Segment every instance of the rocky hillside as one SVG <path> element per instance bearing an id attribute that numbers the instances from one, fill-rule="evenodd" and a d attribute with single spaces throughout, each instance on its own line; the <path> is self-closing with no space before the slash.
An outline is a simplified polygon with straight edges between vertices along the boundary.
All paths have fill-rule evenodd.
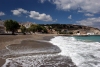
<path id="1" fill-rule="evenodd" d="M 48 27 L 49 30 L 52 30 L 52 33 L 57 32 L 59 31 L 62 35 L 62 33 L 67 34 L 71 32 L 73 34 L 78 34 L 76 33 L 85 34 L 89 33 L 96 34 L 100 34 L 100 30 L 97 28 L 95 28 L 87 26 L 78 25 L 66 24 L 44 24 L 46 25 L 42 24 L 44 26 Z M 54 30 L 55 30 L 55 31 L 54 32 Z"/>
<path id="2" fill-rule="evenodd" d="M 66 25 L 66 29 L 68 29 L 68 30 L 73 32 L 74 34 L 77 33 L 85 34 L 89 33 L 100 34 L 100 30 L 97 28 L 95 28 L 87 26 L 75 25 L 73 25 L 69 24 L 71 25 Z"/>

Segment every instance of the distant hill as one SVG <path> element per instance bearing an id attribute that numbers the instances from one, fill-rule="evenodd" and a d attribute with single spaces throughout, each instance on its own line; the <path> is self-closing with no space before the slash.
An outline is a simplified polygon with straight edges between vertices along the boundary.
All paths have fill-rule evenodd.
<path id="1" fill-rule="evenodd" d="M 66 31 L 68 34 L 68 32 L 72 32 L 74 34 L 80 33 L 83 34 L 92 33 L 96 34 L 100 34 L 100 30 L 97 28 L 86 26 L 79 25 L 67 24 L 41 24 L 39 25 L 46 26 L 47 26 L 51 28 L 52 29 L 57 30 L 55 31 L 59 30 L 61 32 Z"/>

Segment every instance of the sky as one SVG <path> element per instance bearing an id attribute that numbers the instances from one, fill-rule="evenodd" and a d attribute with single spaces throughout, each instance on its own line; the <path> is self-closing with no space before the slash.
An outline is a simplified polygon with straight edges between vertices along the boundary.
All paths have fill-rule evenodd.
<path id="1" fill-rule="evenodd" d="M 57 23 L 62 24 L 73 24 L 89 26 L 95 27 L 100 29 L 100 0 L 0 0 L 0 19 L 2 20 L 6 20 L 10 19 L 15 20 L 19 22 L 30 22 L 40 24 L 53 24 Z"/>

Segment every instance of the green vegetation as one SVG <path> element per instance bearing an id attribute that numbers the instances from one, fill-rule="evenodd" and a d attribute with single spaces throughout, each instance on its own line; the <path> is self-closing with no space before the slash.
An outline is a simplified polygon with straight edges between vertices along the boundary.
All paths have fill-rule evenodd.
<path id="1" fill-rule="evenodd" d="M 20 27 L 21 32 L 25 35 L 26 33 L 30 33 L 31 35 L 31 32 L 36 33 L 34 32 L 46 33 L 50 33 L 53 34 L 51 33 L 64 34 L 74 34 L 73 31 L 73 30 L 84 29 L 85 29 L 85 26 L 76 25 L 68 24 L 31 24 L 31 26 L 26 28 L 26 25 L 23 24 L 20 26 L 17 21 L 11 20 L 6 20 L 4 24 L 6 28 L 7 31 L 11 31 L 13 35 L 16 31 L 17 33 L 17 31 Z M 78 32 L 77 31 L 77 33 L 78 33 Z"/>
<path id="2" fill-rule="evenodd" d="M 37 30 L 37 25 L 34 25 L 32 24 L 29 29 L 30 29 L 30 32 L 31 30 L 34 34 Z"/>
<path id="3" fill-rule="evenodd" d="M 69 34 L 73 34 L 73 32 L 69 32 Z"/>
<path id="4" fill-rule="evenodd" d="M 13 35 L 20 27 L 20 26 L 17 21 L 11 20 L 6 20 L 4 23 L 5 28 L 6 26 L 6 31 L 11 31 Z"/>
<path id="5" fill-rule="evenodd" d="M 27 30 L 25 26 L 22 25 L 20 28 L 22 33 L 25 35 L 26 34 L 26 30 Z"/>
<path id="6" fill-rule="evenodd" d="M 30 27 L 30 29 L 34 34 L 36 32 L 47 33 L 47 29 L 43 26 L 39 25 L 34 25 L 33 23 Z"/>

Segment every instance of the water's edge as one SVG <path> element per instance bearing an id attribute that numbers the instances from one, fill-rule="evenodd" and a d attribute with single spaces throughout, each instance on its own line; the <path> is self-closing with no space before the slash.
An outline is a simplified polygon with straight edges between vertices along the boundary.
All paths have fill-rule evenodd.
<path id="1" fill-rule="evenodd" d="M 22 67 L 31 67 L 32 66 L 32 67 L 43 67 L 43 66 L 52 66 L 53 67 L 57 66 L 57 67 L 61 67 L 64 66 L 64 67 L 67 67 L 68 66 L 68 67 L 77 67 L 72 63 L 72 60 L 69 57 L 66 56 L 58 55 L 58 53 L 60 53 L 62 51 L 55 45 L 50 44 L 50 41 L 46 39 L 43 40 L 38 40 L 38 41 L 37 40 L 35 44 L 37 44 L 40 45 L 40 44 L 45 44 L 45 45 L 41 45 L 43 47 L 43 46 L 49 45 L 49 46 L 45 47 L 45 49 L 44 48 L 42 49 L 42 48 L 39 48 L 39 50 L 38 49 L 35 49 L 35 51 L 33 51 L 33 49 L 27 49 L 27 47 L 29 48 L 31 48 L 31 47 L 28 47 L 32 45 L 28 45 L 28 46 L 26 45 L 27 47 L 25 47 L 25 44 L 24 47 L 23 46 L 21 47 L 21 45 L 18 44 L 14 44 L 14 45 L 9 45 L 6 47 L 8 50 L 5 50 L 2 53 L 6 54 L 5 56 L 1 56 L 5 58 L 7 58 L 5 64 L 2 67 L 16 67 L 16 66 L 19 67 L 19 66 L 22 66 Z M 22 45 L 23 43 L 26 44 L 27 43 L 27 44 L 32 44 L 33 43 L 33 40 L 31 40 L 28 43 L 27 40 L 23 42 L 23 41 L 21 42 Z M 28 55 L 22 54 L 23 52 L 27 54 L 27 52 L 31 52 L 32 54 L 30 54 L 28 53 Z M 6 53 L 4 53 L 5 51 L 10 51 L 10 53 L 8 52 L 8 54 L 11 54 L 11 55 L 7 55 L 7 52 Z M 41 53 L 41 51 L 45 51 L 48 52 L 48 53 L 45 54 L 45 53 Z M 39 53 L 41 53 L 41 54 L 36 54 L 34 55 L 33 53 L 35 52 L 37 53 L 39 51 Z M 23 51 L 23 50 L 19 51 L 19 49 L 23 49 L 23 48 L 26 49 Z M 22 54 L 21 56 L 17 56 L 17 54 L 19 54 L 19 53 Z M 50 52 L 53 52 L 53 53 L 50 53 Z M 36 47 L 38 47 L 37 45 Z M 18 49 L 17 51 L 16 49 Z M 15 55 L 15 57 L 13 57 Z M 14 53 L 16 53 L 14 54 Z M 51 37 L 50 37 L 51 38 Z M 50 45 L 49 44 L 50 44 Z M 19 46 L 18 45 L 19 45 Z M 14 46 L 14 47 L 13 46 Z M 15 47 L 16 46 L 16 47 Z M 51 47 L 52 46 L 52 47 Z M 13 48 L 12 48 L 13 47 Z M 32 51 L 32 52 L 31 51 Z M 21 52 L 21 53 L 20 52 Z M 13 56 L 12 56 L 13 55 Z M 27 63 L 27 64 L 26 64 Z"/>

